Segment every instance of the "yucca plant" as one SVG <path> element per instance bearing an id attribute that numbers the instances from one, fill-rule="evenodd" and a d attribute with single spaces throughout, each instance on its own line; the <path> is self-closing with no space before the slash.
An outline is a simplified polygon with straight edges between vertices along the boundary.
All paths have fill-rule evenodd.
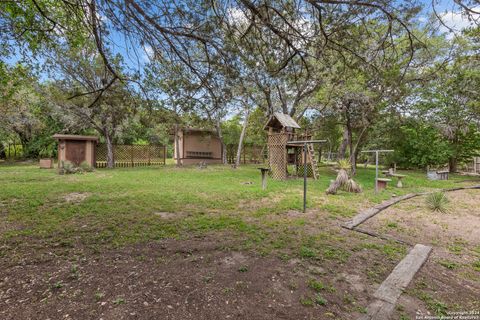
<path id="1" fill-rule="evenodd" d="M 447 205 L 449 201 L 445 193 L 440 191 L 441 192 L 435 192 L 428 195 L 426 199 L 426 204 L 428 208 L 434 212 L 436 212 L 447 213 L 448 211 Z"/>
<path id="2" fill-rule="evenodd" d="M 326 194 L 336 194 L 339 188 L 345 191 L 350 192 L 358 193 L 362 191 L 361 187 L 352 179 L 349 176 L 349 172 L 351 165 L 348 160 L 343 159 L 338 161 L 337 166 L 339 169 L 336 180 L 331 183 L 329 187 L 326 191 Z"/>
<path id="3" fill-rule="evenodd" d="M 342 169 L 348 172 L 351 168 L 351 164 L 349 160 L 345 159 L 339 159 L 337 163 L 337 167 L 340 169 Z"/>

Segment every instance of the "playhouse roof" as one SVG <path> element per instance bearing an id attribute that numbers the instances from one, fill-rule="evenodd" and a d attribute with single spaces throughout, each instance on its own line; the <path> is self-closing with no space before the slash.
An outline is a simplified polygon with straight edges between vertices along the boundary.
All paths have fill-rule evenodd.
<path id="1" fill-rule="evenodd" d="M 301 128 L 297 123 L 290 115 L 278 112 L 274 112 L 267 122 L 264 127 L 264 129 L 266 129 L 270 127 L 277 128 L 283 128 L 281 127 L 290 128 L 294 128 L 299 129 Z"/>
<path id="2" fill-rule="evenodd" d="M 94 136 L 75 135 L 63 134 L 56 134 L 52 136 L 54 137 L 53 138 L 57 140 L 83 140 L 83 141 L 87 140 L 94 141 L 98 141 L 98 137 Z"/>

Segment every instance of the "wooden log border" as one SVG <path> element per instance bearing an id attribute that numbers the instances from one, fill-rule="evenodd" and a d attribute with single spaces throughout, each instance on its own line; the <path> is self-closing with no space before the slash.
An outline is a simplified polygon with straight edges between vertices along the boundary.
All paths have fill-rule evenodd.
<path id="1" fill-rule="evenodd" d="M 383 202 L 373 207 L 360 211 L 352 220 L 348 221 L 341 226 L 343 227 L 352 230 L 358 226 L 387 208 L 399 202 L 416 197 L 433 193 L 439 191 L 431 191 L 433 192 L 412 193 L 390 199 Z M 475 185 L 473 186 L 459 187 L 447 189 L 441 189 L 442 192 L 450 192 L 462 190 L 473 189 L 480 189 L 480 185 Z"/>

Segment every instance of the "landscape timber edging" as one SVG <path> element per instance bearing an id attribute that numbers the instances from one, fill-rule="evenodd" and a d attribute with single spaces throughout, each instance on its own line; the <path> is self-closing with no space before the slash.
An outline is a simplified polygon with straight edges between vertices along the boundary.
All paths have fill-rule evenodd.
<path id="1" fill-rule="evenodd" d="M 419 196 L 430 194 L 437 191 L 432 192 L 412 193 L 390 199 L 383 202 L 373 207 L 361 211 L 349 221 L 343 224 L 342 227 L 352 230 L 367 220 L 371 218 L 380 212 L 393 205 L 399 202 Z M 440 190 L 444 192 L 449 192 L 470 189 L 480 189 L 480 185 L 476 185 L 472 186 L 445 189 Z"/>

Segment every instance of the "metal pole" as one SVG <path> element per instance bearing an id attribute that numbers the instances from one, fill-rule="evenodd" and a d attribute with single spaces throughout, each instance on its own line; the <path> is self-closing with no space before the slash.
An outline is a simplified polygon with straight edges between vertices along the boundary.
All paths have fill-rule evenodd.
<path id="1" fill-rule="evenodd" d="M 306 210 L 307 192 L 307 143 L 305 143 L 304 146 L 304 191 L 303 211 L 305 214 Z"/>
<path id="2" fill-rule="evenodd" d="M 376 169 L 375 186 L 375 193 L 378 193 L 378 171 L 379 155 L 379 151 L 374 152 L 376 153 Z"/>
<path id="3" fill-rule="evenodd" d="M 264 170 L 262 170 L 262 190 L 265 190 L 266 188 L 266 171 Z"/>

